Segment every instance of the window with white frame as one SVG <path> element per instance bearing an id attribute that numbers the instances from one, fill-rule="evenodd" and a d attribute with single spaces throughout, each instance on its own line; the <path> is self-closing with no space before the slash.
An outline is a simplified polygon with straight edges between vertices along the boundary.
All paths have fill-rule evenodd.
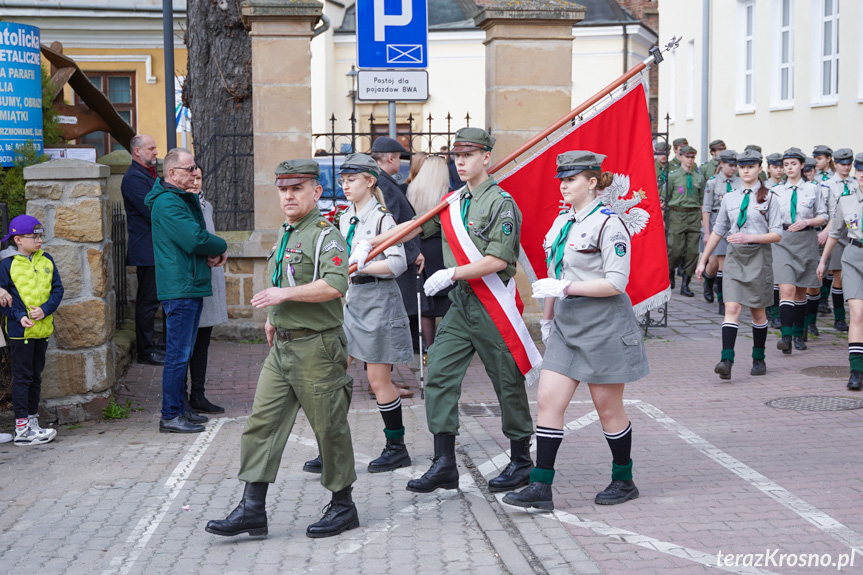
<path id="1" fill-rule="evenodd" d="M 687 49 L 688 58 L 687 65 L 687 83 L 686 106 L 686 119 L 690 120 L 694 118 L 695 99 L 695 57 L 694 39 L 688 42 Z"/>
<path id="2" fill-rule="evenodd" d="M 774 0 L 774 26 L 773 49 L 774 71 L 772 81 L 772 100 L 774 106 L 793 106 L 794 94 L 794 34 L 793 11 L 793 0 Z"/>
<path id="3" fill-rule="evenodd" d="M 813 0 L 813 104 L 835 104 L 838 99 L 839 75 L 839 0 Z"/>
<path id="4" fill-rule="evenodd" d="M 738 0 L 739 20 L 742 24 L 738 36 L 738 51 L 737 58 L 738 62 L 737 83 L 737 106 L 738 112 L 749 112 L 754 110 L 755 105 L 755 0 Z"/>

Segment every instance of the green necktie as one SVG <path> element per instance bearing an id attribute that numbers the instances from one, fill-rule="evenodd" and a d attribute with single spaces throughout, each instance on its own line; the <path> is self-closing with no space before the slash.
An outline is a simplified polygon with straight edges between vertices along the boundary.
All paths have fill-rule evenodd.
<path id="1" fill-rule="evenodd" d="M 564 246 L 570 230 L 575 220 L 575 216 L 571 216 L 569 220 L 563 225 L 559 233 L 553 243 L 547 261 L 547 265 L 553 264 L 553 268 L 556 279 L 560 279 L 560 275 L 562 270 L 562 260 L 564 253 Z"/>
<path id="2" fill-rule="evenodd" d="M 275 265 L 273 274 L 271 278 L 274 287 L 281 287 L 281 281 L 284 257 L 287 246 L 290 233 L 294 230 L 293 226 L 286 223 L 282 225 L 285 230 L 276 253 L 277 259 Z"/>
<path id="3" fill-rule="evenodd" d="M 796 219 L 797 209 L 797 186 L 792 186 L 792 192 L 790 209 L 791 217 L 791 224 L 795 223 Z"/>
<path id="4" fill-rule="evenodd" d="M 851 195 L 851 193 L 846 180 L 843 180 L 844 190 L 844 194 L 842 195 Z"/>
<path id="5" fill-rule="evenodd" d="M 467 227 L 468 222 L 467 219 L 468 210 L 470 205 L 470 201 L 473 195 L 468 191 L 463 193 L 462 196 L 461 215 L 464 225 Z"/>
<path id="6" fill-rule="evenodd" d="M 726 180 L 726 193 L 730 193 L 732 191 L 732 187 L 730 183 L 730 180 Z"/>
<path id="7" fill-rule="evenodd" d="M 693 195 L 694 191 L 692 185 L 692 177 L 691 175 L 688 171 L 687 174 L 686 179 L 687 195 Z"/>
<path id="8" fill-rule="evenodd" d="M 744 189 L 744 198 L 741 204 L 737 223 L 738 227 L 738 231 L 742 230 L 747 218 L 747 210 L 750 200 L 750 195 L 751 189 Z"/>
<path id="9" fill-rule="evenodd" d="M 348 256 L 350 257 L 351 250 L 351 246 L 355 231 L 356 225 L 359 221 L 359 218 L 356 216 L 352 216 L 349 221 L 350 225 L 346 238 L 347 247 L 348 251 Z"/>
<path id="10" fill-rule="evenodd" d="M 822 181 L 824 181 L 828 180 L 830 176 L 829 175 L 827 172 L 822 172 Z"/>

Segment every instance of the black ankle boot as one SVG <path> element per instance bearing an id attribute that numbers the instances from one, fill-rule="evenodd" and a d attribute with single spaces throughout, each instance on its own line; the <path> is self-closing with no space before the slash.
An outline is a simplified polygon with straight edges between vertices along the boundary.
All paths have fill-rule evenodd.
<path id="1" fill-rule="evenodd" d="M 548 511 L 552 511 L 554 507 L 552 496 L 551 485 L 538 482 L 530 482 L 528 486 L 520 492 L 512 492 L 505 495 L 502 500 L 505 504 L 526 508 L 535 508 Z"/>
<path id="2" fill-rule="evenodd" d="M 792 336 L 788 335 L 783 335 L 781 339 L 777 341 L 777 349 L 783 352 L 783 354 L 790 355 L 792 352 Z"/>
<path id="3" fill-rule="evenodd" d="M 794 336 L 793 340 L 794 344 L 794 348 L 797 350 L 806 350 L 807 346 L 802 336 Z"/>
<path id="4" fill-rule="evenodd" d="M 348 486 L 340 491 L 333 493 L 331 502 L 324 508 L 322 518 L 317 522 L 307 527 L 307 536 L 313 538 L 321 538 L 337 535 L 346 530 L 353 529 L 360 526 L 356 507 L 351 498 L 352 486 Z"/>
<path id="5" fill-rule="evenodd" d="M 510 491 L 526 485 L 530 482 L 530 473 L 534 466 L 530 456 L 530 438 L 520 440 L 510 440 L 511 446 L 511 461 L 499 476 L 488 481 L 489 491 L 493 492 Z"/>
<path id="6" fill-rule="evenodd" d="M 189 402 L 192 408 L 199 412 L 215 414 L 224 413 L 225 409 L 212 403 L 205 397 L 204 392 L 192 392 Z"/>
<path id="7" fill-rule="evenodd" d="M 670 283 L 670 289 L 675 289 L 675 276 L 674 271 L 670 271 L 669 275 Z"/>
<path id="8" fill-rule="evenodd" d="M 850 377 L 847 385 L 847 389 L 854 391 L 859 391 L 863 390 L 863 372 L 855 370 L 850 372 Z"/>
<path id="9" fill-rule="evenodd" d="M 269 484 L 264 482 L 256 482 L 254 483 L 246 483 L 242 500 L 236 508 L 223 520 L 212 520 L 207 523 L 205 530 L 210 533 L 223 536 L 233 536 L 246 533 L 252 536 L 266 536 L 268 532 L 265 505 L 266 494 Z"/>
<path id="10" fill-rule="evenodd" d="M 306 472 L 320 474 L 322 473 L 322 463 L 320 453 L 314 459 L 306 461 L 303 467 L 303 471 Z"/>
<path id="11" fill-rule="evenodd" d="M 639 493 L 637 488 L 632 480 L 613 480 L 606 489 L 597 494 L 595 501 L 596 504 L 605 505 L 612 505 L 621 503 L 638 497 Z"/>
<path id="12" fill-rule="evenodd" d="M 694 297 L 694 293 L 691 290 L 689 286 L 691 279 L 690 275 L 683 274 L 681 282 L 680 294 L 686 297 Z"/>
<path id="13" fill-rule="evenodd" d="M 432 464 L 428 471 L 420 478 L 409 481 L 406 488 L 411 492 L 428 493 L 440 488 L 447 489 L 457 489 L 459 481 L 459 476 L 455 456 L 455 435 L 447 434 L 439 434 L 434 436 L 434 456 Z"/>
<path id="14" fill-rule="evenodd" d="M 703 297 L 707 303 L 713 303 L 715 300 L 713 289 L 714 283 L 715 278 L 710 278 L 705 275 L 702 276 L 703 280 Z"/>
<path id="15" fill-rule="evenodd" d="M 764 359 L 753 359 L 753 363 L 750 374 L 753 376 L 759 376 L 766 375 L 767 370 L 766 363 Z"/>
<path id="16" fill-rule="evenodd" d="M 200 415 L 194 407 L 190 403 L 188 397 L 184 397 L 185 419 L 190 422 L 194 424 L 203 424 L 208 422 L 208 418 L 206 416 Z"/>
<path id="17" fill-rule="evenodd" d="M 720 363 L 717 363 L 713 371 L 719 375 L 720 379 L 727 380 L 731 379 L 731 372 L 733 364 L 732 360 L 726 359 L 721 359 Z"/>
<path id="18" fill-rule="evenodd" d="M 373 473 L 390 471 L 411 465 L 411 459 L 404 443 L 404 437 L 388 439 L 380 457 L 370 462 L 368 466 L 368 472 Z"/>

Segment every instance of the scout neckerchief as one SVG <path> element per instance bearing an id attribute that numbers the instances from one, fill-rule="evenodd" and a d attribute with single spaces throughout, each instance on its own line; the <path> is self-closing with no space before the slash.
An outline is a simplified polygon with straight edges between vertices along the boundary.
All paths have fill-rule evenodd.
<path id="1" fill-rule="evenodd" d="M 350 226 L 346 238 L 347 248 L 348 252 L 348 256 L 350 257 L 352 241 L 354 236 L 355 230 L 357 223 L 361 220 L 356 216 L 352 216 L 349 221 Z"/>
<path id="2" fill-rule="evenodd" d="M 576 214 L 572 214 L 569 219 L 565 222 L 550 248 L 550 252 L 547 261 L 548 265 L 553 264 L 553 268 L 556 279 L 560 279 L 563 264 L 564 246 L 571 228 L 576 218 Z M 588 217 L 603 206 L 601 202 L 584 218 Z"/>
<path id="3" fill-rule="evenodd" d="M 522 317 L 520 306 L 521 302 L 516 289 L 514 278 L 505 285 L 496 272 L 479 278 L 467 280 L 469 284 L 494 323 L 511 353 L 521 373 L 526 376 L 529 385 L 535 380 L 542 358 L 533 341 Z M 466 265 L 480 260 L 485 256 L 473 242 L 461 214 L 466 213 L 464 205 L 469 199 L 463 193 L 453 192 L 444 197 L 450 205 L 441 212 L 440 220 L 446 242 L 458 266 Z M 490 193 L 497 193 L 491 189 Z"/>
<path id="4" fill-rule="evenodd" d="M 747 219 L 747 209 L 749 205 L 750 201 L 750 193 L 753 191 L 750 189 L 744 189 L 744 198 L 741 204 L 737 224 L 739 232 L 745 223 Z"/>
<path id="5" fill-rule="evenodd" d="M 827 181 L 830 177 L 829 173 L 825 171 L 822 171 L 821 173 L 821 177 L 822 181 Z"/>
<path id="6" fill-rule="evenodd" d="M 732 186 L 730 182 L 732 180 L 728 179 L 726 181 L 726 193 L 730 193 L 732 190 Z"/>
<path id="7" fill-rule="evenodd" d="M 792 192 L 790 208 L 791 220 L 791 224 L 795 223 L 796 219 L 797 209 L 797 190 L 798 186 L 792 184 Z"/>
<path id="8" fill-rule="evenodd" d="M 687 195 L 692 195 L 694 194 L 694 190 L 692 184 L 692 177 L 690 172 L 687 172 L 686 179 Z"/>
<path id="9" fill-rule="evenodd" d="M 290 233 L 294 230 L 294 226 L 285 222 L 282 227 L 285 230 L 276 253 L 277 258 L 275 263 L 274 270 L 271 280 L 274 287 L 281 287 L 281 281 L 284 257 L 287 246 Z"/>
<path id="10" fill-rule="evenodd" d="M 467 219 L 470 202 L 472 195 L 470 191 L 464 191 L 461 195 L 462 200 L 461 215 L 462 220 L 465 226 L 469 225 Z"/>

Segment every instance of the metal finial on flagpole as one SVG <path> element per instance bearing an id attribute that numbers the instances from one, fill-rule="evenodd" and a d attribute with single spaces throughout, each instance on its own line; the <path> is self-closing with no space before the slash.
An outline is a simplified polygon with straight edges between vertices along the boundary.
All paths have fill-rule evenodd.
<path id="1" fill-rule="evenodd" d="M 654 46 L 650 49 L 648 58 L 642 61 L 646 68 L 660 63 L 664 60 L 663 53 L 673 51 L 677 49 L 682 38 L 682 37 L 674 37 L 667 43 L 663 49 L 660 49 L 658 45 Z"/>

